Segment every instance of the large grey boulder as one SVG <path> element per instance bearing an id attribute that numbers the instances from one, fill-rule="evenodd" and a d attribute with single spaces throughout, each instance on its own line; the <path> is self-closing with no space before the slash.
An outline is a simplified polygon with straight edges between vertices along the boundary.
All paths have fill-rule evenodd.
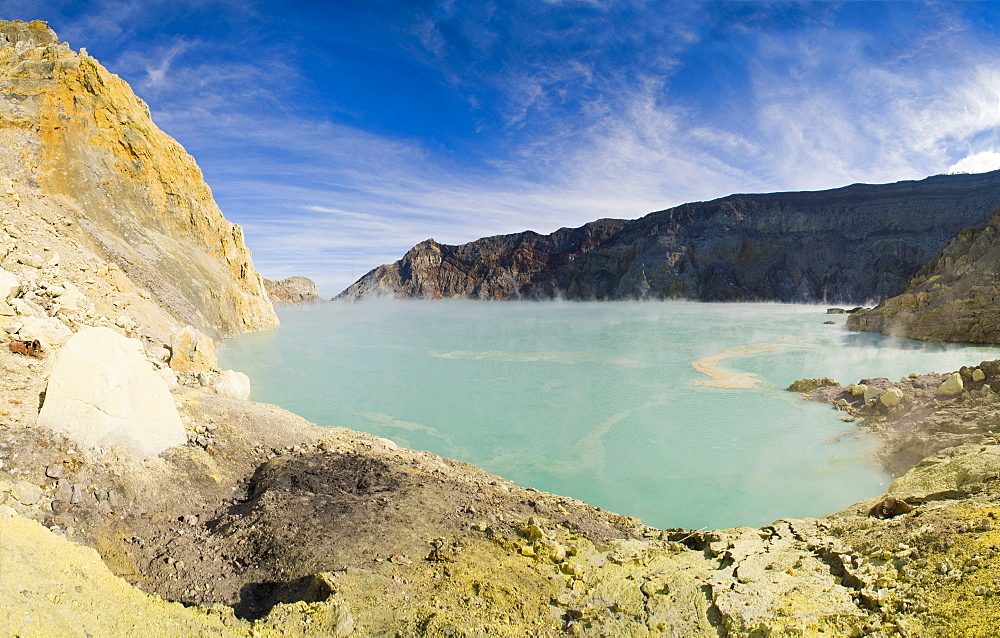
<path id="1" fill-rule="evenodd" d="M 158 375 L 144 356 L 141 341 L 125 338 L 107 327 L 86 328 L 71 337 L 55 356 L 44 402 L 37 420 L 38 425 L 61 432 L 78 443 L 91 447 L 119 444 L 140 457 L 153 457 L 169 447 L 185 443 L 186 437 L 176 406 L 164 380 Z"/>

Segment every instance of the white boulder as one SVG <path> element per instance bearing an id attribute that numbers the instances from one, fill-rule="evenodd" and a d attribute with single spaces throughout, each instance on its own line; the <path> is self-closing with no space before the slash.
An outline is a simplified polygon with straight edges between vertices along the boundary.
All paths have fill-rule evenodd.
<path id="1" fill-rule="evenodd" d="M 0 269 L 0 300 L 6 301 L 15 297 L 20 293 L 21 287 L 19 279 L 11 273 L 5 270 Z"/>
<path id="2" fill-rule="evenodd" d="M 18 338 L 25 340 L 37 339 L 41 344 L 43 351 L 49 351 L 52 346 L 64 344 L 74 333 L 59 319 L 51 317 L 39 317 L 28 315 L 20 318 L 21 326 L 18 331 Z"/>
<path id="3" fill-rule="evenodd" d="M 9 303 L 19 315 L 39 317 L 47 317 L 47 313 L 38 305 L 26 298 L 19 297 L 10 299 Z"/>
<path id="4" fill-rule="evenodd" d="M 166 383 L 155 371 L 144 355 L 141 341 L 124 337 L 109 328 L 96 327 L 85 329 L 72 336 L 55 356 L 44 402 L 37 420 L 38 425 L 61 432 L 82 445 L 93 447 L 118 444 L 140 457 L 153 457 L 169 447 L 185 444 L 186 436 L 179 415 Z"/>
<path id="5" fill-rule="evenodd" d="M 168 368 L 160 368 L 155 370 L 158 376 L 162 378 L 167 386 L 168 390 L 172 391 L 180 387 L 176 372 Z"/>
<path id="6" fill-rule="evenodd" d="M 213 391 L 221 395 L 239 399 L 248 400 L 250 396 L 251 386 L 250 380 L 246 374 L 231 370 L 223 370 L 217 376 L 217 380 L 210 386 Z"/>

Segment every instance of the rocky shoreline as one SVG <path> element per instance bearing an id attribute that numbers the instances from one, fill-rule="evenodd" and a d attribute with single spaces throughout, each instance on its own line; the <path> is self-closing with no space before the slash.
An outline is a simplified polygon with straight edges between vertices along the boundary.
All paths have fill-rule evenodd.
<path id="1" fill-rule="evenodd" d="M 1000 448 L 987 418 L 971 428 L 969 418 L 1000 406 L 988 388 L 1000 364 L 985 364 L 957 373 L 971 380 L 977 369 L 989 376 L 944 399 L 937 391 L 946 375 L 866 380 L 865 389 L 824 386 L 810 394 L 871 425 L 884 441 L 882 460 L 896 469 L 925 451 L 931 454 L 896 479 L 888 493 L 912 505 L 911 512 L 882 520 L 868 515 L 877 498 L 821 519 L 783 520 L 762 528 L 709 531 L 658 530 L 574 500 L 519 487 L 469 465 L 397 447 L 385 440 L 340 428 L 320 428 L 274 406 L 252 403 L 192 387 L 175 390 L 188 443 L 143 460 L 119 448 L 88 449 L 33 424 L 5 423 L 0 432 L 4 479 L 0 479 L 3 587 L 20 587 L 0 604 L 0 623 L 6 632 L 50 636 L 64 616 L 104 635 L 127 635 L 153 621 L 123 604 L 124 594 L 89 593 L 79 605 L 103 601 L 102 621 L 82 619 L 58 568 L 74 569 L 69 558 L 78 542 L 98 550 L 102 569 L 127 581 L 150 615 L 159 601 L 180 601 L 162 611 L 178 636 L 211 628 L 226 635 L 675 635 L 988 635 L 997 619 L 1000 571 L 996 566 L 1000 539 L 993 527 L 1000 512 Z M 10 550 L 9 537 L 37 536 L 36 545 L 50 547 L 45 568 Z M 0 356 L 6 368 L 32 379 L 23 355 Z M 881 398 L 903 387 L 903 400 L 889 408 Z M 954 429 L 959 433 L 938 444 L 933 434 Z"/>
<path id="2" fill-rule="evenodd" d="M 883 460 L 901 474 L 887 493 L 912 509 L 886 518 L 868 516 L 881 496 L 821 519 L 781 520 L 759 529 L 659 530 L 582 502 L 521 487 L 474 467 L 346 429 L 318 427 L 278 407 L 250 402 L 238 374 L 218 369 L 212 336 L 273 326 L 275 316 L 237 228 L 221 219 L 192 160 L 153 126 L 140 100 L 84 52 L 72 53 L 43 23 L 0 22 L 0 80 L 15 98 L 0 101 L 0 134 L 6 190 L 0 189 L 0 336 L 15 347 L 0 348 L 0 632 L 6 635 L 433 636 L 862 636 L 989 636 L 1000 619 L 1000 532 L 993 530 L 1000 508 L 1000 448 L 994 435 L 1000 363 L 959 370 L 960 391 L 939 394 L 946 377 L 927 375 L 814 390 L 812 397 L 837 403 L 848 418 L 861 419 L 885 441 Z M 154 264 L 141 262 L 126 238 L 156 245 Z M 141 385 L 111 381 L 127 364 L 143 369 Z M 71 405 L 50 422 L 38 416 L 62 397 Z M 63 174 L 75 166 L 89 170 L 77 183 Z M 152 403 L 170 418 L 147 420 Z"/>

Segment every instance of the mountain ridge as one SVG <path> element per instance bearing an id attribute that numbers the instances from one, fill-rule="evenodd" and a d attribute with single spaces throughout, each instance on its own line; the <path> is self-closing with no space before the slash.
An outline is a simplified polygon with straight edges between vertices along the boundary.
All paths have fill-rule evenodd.
<path id="1" fill-rule="evenodd" d="M 396 262 L 374 268 L 336 298 L 355 299 L 378 295 L 412 298 L 540 299 L 558 297 L 573 299 L 684 299 L 708 301 L 765 301 L 855 303 L 891 297 L 948 241 L 966 227 L 982 225 L 1000 200 L 1000 172 L 977 174 L 941 175 L 886 184 L 856 184 L 827 190 L 731 195 L 710 201 L 687 203 L 630 220 L 605 218 L 573 229 L 563 228 L 545 236 L 532 231 L 488 237 L 455 247 L 426 239 Z M 584 234 L 590 241 L 560 242 L 558 238 Z"/>

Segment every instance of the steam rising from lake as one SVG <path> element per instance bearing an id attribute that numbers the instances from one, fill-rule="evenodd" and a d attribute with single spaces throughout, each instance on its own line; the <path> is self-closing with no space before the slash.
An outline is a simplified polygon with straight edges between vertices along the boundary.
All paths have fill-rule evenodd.
<path id="1" fill-rule="evenodd" d="M 997 349 L 922 344 L 845 330 L 843 316 L 826 315 L 821 307 L 769 304 L 506 302 L 374 302 L 282 309 L 279 331 L 251 334 L 229 341 L 222 357 L 224 365 L 248 373 L 254 382 L 254 399 L 278 404 L 319 424 L 349 427 L 392 439 L 399 444 L 470 462 L 526 486 L 578 498 L 659 527 L 722 527 L 765 524 L 782 517 L 821 516 L 885 491 L 890 480 L 867 458 L 874 442 L 827 405 L 808 403 L 783 389 L 800 377 L 832 377 L 844 384 L 880 375 L 894 380 L 911 372 L 947 371 L 1000 356 Z"/>

